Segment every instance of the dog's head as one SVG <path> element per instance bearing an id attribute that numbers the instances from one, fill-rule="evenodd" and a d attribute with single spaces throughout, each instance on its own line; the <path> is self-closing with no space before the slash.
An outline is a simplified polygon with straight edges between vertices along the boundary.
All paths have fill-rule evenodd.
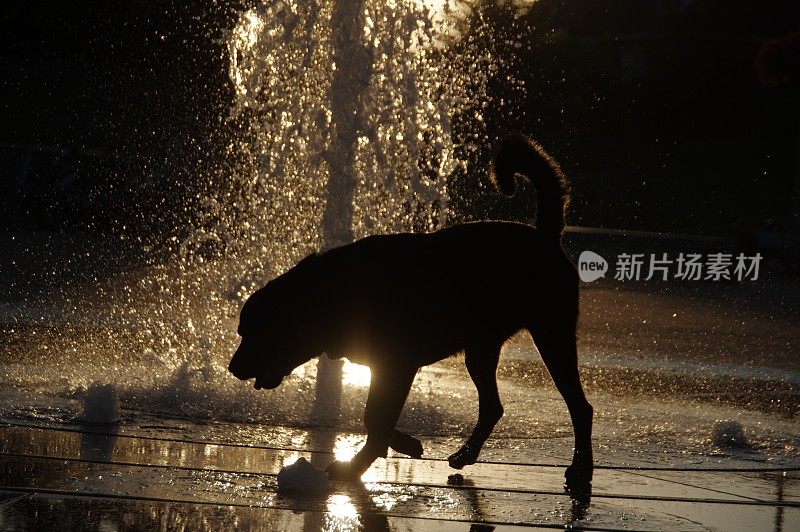
<path id="1" fill-rule="evenodd" d="M 242 340 L 229 364 L 229 371 L 240 380 L 255 378 L 254 388 L 259 389 L 274 389 L 296 368 L 321 353 L 314 352 L 312 339 L 314 335 L 308 332 L 309 317 L 305 315 L 303 301 L 305 295 L 301 285 L 304 280 L 285 274 L 254 293 L 245 303 L 241 311 L 238 332 Z"/>

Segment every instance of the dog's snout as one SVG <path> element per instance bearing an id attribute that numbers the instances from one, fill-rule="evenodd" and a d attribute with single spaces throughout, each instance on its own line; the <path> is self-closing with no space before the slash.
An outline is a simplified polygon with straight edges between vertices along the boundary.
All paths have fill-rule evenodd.
<path id="1" fill-rule="evenodd" d="M 228 368 L 228 371 L 238 378 L 239 367 L 238 366 L 236 362 L 235 358 L 230 361 Z"/>
<path id="2" fill-rule="evenodd" d="M 227 370 L 237 378 L 241 380 L 245 380 L 253 376 L 246 375 L 242 356 L 240 350 L 237 350 L 234 354 L 230 362 Z"/>

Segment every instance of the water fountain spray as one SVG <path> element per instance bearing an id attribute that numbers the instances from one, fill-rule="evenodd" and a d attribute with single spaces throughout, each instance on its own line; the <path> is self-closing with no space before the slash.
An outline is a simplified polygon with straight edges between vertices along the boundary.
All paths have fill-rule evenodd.
<path id="1" fill-rule="evenodd" d="M 251 252 L 243 264 L 267 277 L 281 273 L 309 251 L 337 247 L 369 234 L 437 229 L 447 223 L 449 191 L 447 177 L 459 164 L 449 122 L 453 113 L 484 97 L 487 74 L 475 68 L 490 57 L 475 49 L 471 54 L 448 55 L 444 41 L 455 38 L 446 22 L 456 20 L 444 11 L 437 13 L 412 0 L 387 3 L 368 0 L 343 0 L 324 2 L 309 1 L 266 2 L 244 13 L 230 40 L 231 78 L 238 94 L 232 117 L 250 116 L 257 142 L 242 149 L 256 164 L 248 201 L 255 205 Z M 317 369 L 317 405 L 312 410 L 312 421 L 329 425 L 338 415 L 342 363 L 321 357 Z"/>

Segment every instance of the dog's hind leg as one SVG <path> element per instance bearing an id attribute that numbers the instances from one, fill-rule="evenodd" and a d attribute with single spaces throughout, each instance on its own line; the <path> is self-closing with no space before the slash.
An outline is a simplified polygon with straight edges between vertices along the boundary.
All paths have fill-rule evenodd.
<path id="1" fill-rule="evenodd" d="M 417 368 L 373 368 L 371 382 L 365 412 L 365 423 L 368 433 L 367 441 L 363 447 L 350 462 L 333 462 L 328 468 L 329 476 L 334 479 L 357 480 L 378 457 L 385 457 L 390 444 L 395 436 L 395 427 L 412 384 Z"/>
<path id="2" fill-rule="evenodd" d="M 536 345 L 549 372 L 558 390 L 566 402 L 574 430 L 575 444 L 572 464 L 567 468 L 565 476 L 567 490 L 577 493 L 590 491 L 593 469 L 592 446 L 591 441 L 593 408 L 586 398 L 580 380 L 577 361 L 577 352 L 574 326 L 551 326 L 544 328 L 537 328 L 532 331 Z"/>
<path id="3" fill-rule="evenodd" d="M 496 374 L 500 353 L 501 345 L 493 345 L 489 347 L 468 347 L 465 351 L 465 360 L 468 371 L 478 391 L 479 407 L 478 421 L 471 435 L 462 447 L 448 458 L 449 465 L 454 468 L 459 469 L 476 462 L 483 446 L 503 414 L 503 409 L 500 399 L 497 385 Z"/>

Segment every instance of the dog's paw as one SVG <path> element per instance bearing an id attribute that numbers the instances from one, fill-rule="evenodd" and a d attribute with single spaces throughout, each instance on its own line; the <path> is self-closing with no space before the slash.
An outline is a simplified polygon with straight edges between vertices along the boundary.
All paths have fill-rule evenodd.
<path id="1" fill-rule="evenodd" d="M 326 468 L 326 471 L 330 480 L 343 481 L 347 481 L 351 482 L 360 480 L 360 474 L 354 470 L 350 462 L 334 461 Z"/>
<path id="2" fill-rule="evenodd" d="M 465 445 L 449 457 L 448 462 L 450 466 L 455 469 L 461 469 L 466 466 L 476 463 L 480 452 L 480 450 L 468 445 Z"/>
<path id="3" fill-rule="evenodd" d="M 575 464 L 571 464 L 567 469 L 565 473 L 565 478 L 564 489 L 573 496 L 583 496 L 591 494 L 591 485 L 593 474 L 593 468 L 591 465 Z"/>
<path id="4" fill-rule="evenodd" d="M 421 441 L 407 434 L 397 431 L 396 430 L 390 443 L 390 447 L 395 451 L 413 458 L 420 458 L 423 454 L 423 447 Z"/>

